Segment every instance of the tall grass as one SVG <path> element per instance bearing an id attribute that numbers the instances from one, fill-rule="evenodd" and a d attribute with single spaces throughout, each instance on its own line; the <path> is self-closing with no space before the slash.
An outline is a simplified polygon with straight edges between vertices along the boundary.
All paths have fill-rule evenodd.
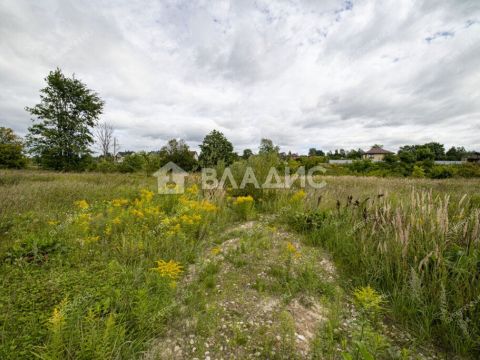
<path id="1" fill-rule="evenodd" d="M 387 294 L 392 315 L 425 339 L 433 339 L 450 351 L 457 353 L 480 355 L 480 201 L 477 182 L 424 182 L 371 179 L 356 179 L 350 182 L 346 179 L 335 183 L 337 179 L 329 178 L 329 185 L 323 193 L 311 194 L 303 212 L 289 212 L 287 217 L 296 227 L 305 233 L 312 244 L 323 246 L 331 252 L 354 283 L 373 286 Z"/>
<path id="2" fill-rule="evenodd" d="M 84 174 L 63 174 L 24 172 L 3 172 L 0 188 L 0 260 L 1 285 L 0 300 L 0 359 L 39 357 L 45 359 L 133 358 L 138 356 L 150 340 L 158 336 L 165 330 L 167 321 L 176 311 L 176 279 L 202 252 L 208 234 L 224 226 L 225 220 L 221 206 L 203 198 L 196 187 L 190 186 L 186 194 L 179 196 L 160 197 L 154 195 L 154 180 L 139 176 Z"/>

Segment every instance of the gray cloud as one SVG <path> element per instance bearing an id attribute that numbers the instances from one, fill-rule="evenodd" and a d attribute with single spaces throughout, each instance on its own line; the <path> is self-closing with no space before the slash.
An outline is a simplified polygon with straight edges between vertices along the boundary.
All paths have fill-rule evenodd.
<path id="1" fill-rule="evenodd" d="M 4 0 L 0 6 L 0 87 L 0 125 L 7 126 L 24 135 L 32 121 L 23 108 L 37 103 L 44 76 L 58 65 L 68 74 L 74 73 L 107 100 L 103 119 L 114 124 L 123 149 L 159 149 L 170 137 L 183 138 L 196 147 L 205 134 L 215 128 L 224 132 L 234 143 L 237 149 L 257 148 L 261 137 L 271 138 L 286 151 L 306 151 L 311 146 L 326 149 L 367 147 L 373 143 L 381 143 L 392 148 L 408 143 L 436 141 L 480 149 L 478 135 L 480 115 L 479 69 L 480 4 L 475 0 L 374 1 L 370 0 L 346 1 L 283 0 L 279 1 L 227 0 L 213 2 L 173 0 L 152 3 L 103 0 L 99 1 L 47 0 L 40 2 L 24 0 Z"/>

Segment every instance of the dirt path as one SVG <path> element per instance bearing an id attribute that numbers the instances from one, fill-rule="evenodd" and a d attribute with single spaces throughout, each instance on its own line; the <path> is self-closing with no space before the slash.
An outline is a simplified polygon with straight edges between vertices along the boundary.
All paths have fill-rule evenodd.
<path id="1" fill-rule="evenodd" d="M 358 342 L 361 327 L 357 310 L 339 285 L 339 281 L 334 264 L 320 249 L 301 244 L 299 237 L 274 225 L 267 219 L 237 225 L 212 241 L 195 265 L 190 266 L 184 278 L 178 285 L 178 302 L 166 333 L 162 337 L 155 340 L 144 354 L 144 360 L 169 359 L 200 359 L 204 360 L 223 359 L 345 359 L 356 353 L 354 344 Z M 381 322 L 376 330 L 370 329 L 369 339 L 362 340 L 368 348 L 378 347 L 375 351 L 386 359 L 435 359 L 442 358 L 434 348 L 420 346 L 413 337 L 391 324 L 385 324 Z"/>
<path id="2" fill-rule="evenodd" d="M 272 358 L 287 359 L 307 357 L 318 326 L 325 320 L 327 310 L 325 305 L 335 292 L 334 280 L 335 274 L 333 264 L 317 249 L 305 247 L 291 234 L 261 221 L 244 223 L 226 232 L 219 241 L 211 246 L 200 261 L 190 269 L 179 289 L 181 297 L 187 300 L 180 307 L 176 319 L 164 337 L 157 340 L 145 355 L 144 359 L 196 359 Z"/>

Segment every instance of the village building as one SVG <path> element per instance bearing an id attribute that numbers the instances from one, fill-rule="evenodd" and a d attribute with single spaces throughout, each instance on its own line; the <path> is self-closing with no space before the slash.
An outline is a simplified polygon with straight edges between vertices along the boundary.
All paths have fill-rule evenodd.
<path id="1" fill-rule="evenodd" d="M 390 154 L 394 154 L 393 153 L 378 146 L 373 146 L 370 150 L 364 153 L 363 158 L 366 159 L 374 161 L 383 161 L 386 155 Z"/>

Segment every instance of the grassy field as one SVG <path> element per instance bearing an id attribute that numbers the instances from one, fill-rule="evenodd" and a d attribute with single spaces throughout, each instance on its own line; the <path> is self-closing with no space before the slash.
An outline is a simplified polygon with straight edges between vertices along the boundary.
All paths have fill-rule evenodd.
<path id="1" fill-rule="evenodd" d="M 0 171 L 0 249 L 2 285 L 0 296 L 0 359 L 31 358 L 56 359 L 205 358 L 246 358 L 391 359 L 459 357 L 476 358 L 480 355 L 480 180 L 426 180 L 347 177 L 325 177 L 328 186 L 320 190 L 263 191 L 237 196 L 224 191 L 203 193 L 196 184 L 198 177 L 190 177 L 185 195 L 156 195 L 156 179 L 144 175 L 96 174 L 66 174 L 36 171 Z"/>

